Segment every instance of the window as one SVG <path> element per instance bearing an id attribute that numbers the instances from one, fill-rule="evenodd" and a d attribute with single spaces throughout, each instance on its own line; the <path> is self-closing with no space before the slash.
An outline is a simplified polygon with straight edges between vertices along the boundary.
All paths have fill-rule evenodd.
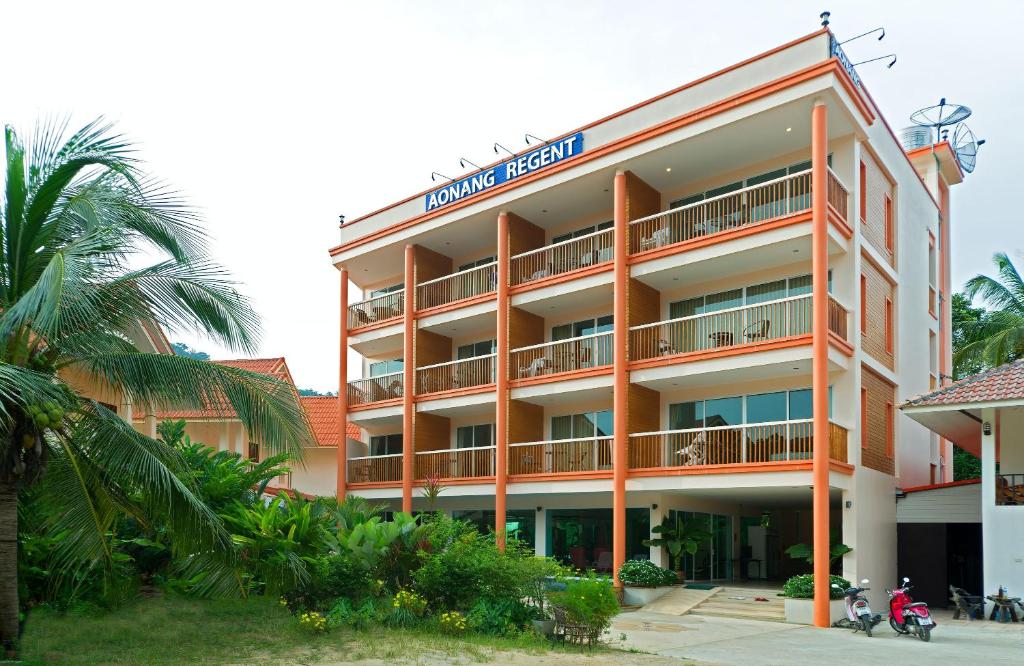
<path id="1" fill-rule="evenodd" d="M 860 326 L 862 335 L 867 333 L 867 281 L 866 276 L 861 275 L 860 280 Z"/>
<path id="2" fill-rule="evenodd" d="M 375 298 L 386 294 L 395 292 L 400 291 L 404 288 L 404 283 L 398 283 L 390 286 L 373 290 L 370 291 L 369 298 Z"/>
<path id="3" fill-rule="evenodd" d="M 813 410 L 812 389 L 802 389 L 789 391 L 789 418 L 793 420 L 813 419 Z"/>
<path id="4" fill-rule="evenodd" d="M 396 359 L 392 360 L 375 362 L 370 363 L 369 368 L 370 376 L 373 377 L 385 375 L 402 371 L 404 365 L 402 359 Z"/>
<path id="5" fill-rule="evenodd" d="M 862 223 L 866 223 L 867 219 L 867 182 L 866 167 L 863 161 L 861 162 L 859 168 L 859 213 Z"/>
<path id="6" fill-rule="evenodd" d="M 706 199 L 734 192 L 743 188 L 753 186 L 789 175 L 795 174 L 809 170 L 812 165 L 811 161 L 804 161 L 786 167 L 749 177 L 745 179 L 678 199 L 670 204 L 671 209 L 677 208 L 694 204 Z M 810 205 L 810 198 L 809 193 L 799 194 L 793 193 L 792 198 L 794 202 L 792 209 L 805 208 Z M 764 208 L 767 215 L 758 215 L 762 219 L 771 216 L 771 208 L 759 207 Z M 828 154 L 827 159 L 828 166 L 832 165 L 832 155 Z"/>
<path id="7" fill-rule="evenodd" d="M 867 431 L 868 425 L 868 393 L 867 388 L 861 387 L 861 403 L 860 436 L 862 449 L 866 448 L 868 443 Z"/>
<path id="8" fill-rule="evenodd" d="M 494 424 L 483 424 L 478 425 L 458 427 L 456 431 L 456 448 L 486 447 L 494 445 Z"/>
<path id="9" fill-rule="evenodd" d="M 587 235 L 602 230 L 614 227 L 614 221 L 608 221 L 596 225 L 592 225 L 580 228 L 568 233 L 552 237 L 552 244 L 561 242 Z"/>
<path id="10" fill-rule="evenodd" d="M 884 323 L 885 329 L 885 347 L 887 353 L 892 354 L 893 352 L 893 304 L 891 299 L 886 298 L 885 303 L 885 319 Z"/>
<path id="11" fill-rule="evenodd" d="M 886 407 L 886 448 L 887 456 L 891 459 L 894 455 L 894 406 L 892 402 L 887 402 Z"/>
<path id="12" fill-rule="evenodd" d="M 568 324 L 559 325 L 552 328 L 552 341 L 564 340 L 587 335 L 612 331 L 613 327 L 613 315 L 609 315 L 601 317 L 593 318 L 582 320 Z"/>
<path id="13" fill-rule="evenodd" d="M 812 293 L 812 276 L 808 274 L 727 291 L 677 301 L 669 304 L 669 317 L 673 319 L 707 313 L 743 305 L 749 305 Z M 832 281 L 831 269 L 828 273 L 828 288 L 831 293 Z"/>
<path id="14" fill-rule="evenodd" d="M 489 355 L 496 352 L 496 340 L 486 340 L 457 347 L 457 359 L 460 360 Z"/>
<path id="15" fill-rule="evenodd" d="M 887 194 L 885 197 L 885 245 L 887 250 L 891 253 L 894 249 L 894 225 L 892 200 Z"/>
<path id="16" fill-rule="evenodd" d="M 403 437 L 401 433 L 379 436 L 371 436 L 370 441 L 370 456 L 378 456 L 400 454 L 403 452 Z"/>
<path id="17" fill-rule="evenodd" d="M 462 271 L 491 264 L 496 261 L 496 256 L 490 256 L 466 263 L 459 266 L 458 271 Z"/>
<path id="18" fill-rule="evenodd" d="M 787 420 L 787 397 L 785 391 L 751 395 L 747 396 L 747 406 L 746 423 L 767 423 Z"/>
<path id="19" fill-rule="evenodd" d="M 610 409 L 600 411 L 569 415 L 555 416 L 551 418 L 551 439 L 555 440 L 566 439 L 577 439 L 608 436 L 613 435 L 613 413 Z"/>
<path id="20" fill-rule="evenodd" d="M 791 420 L 804 420 L 813 418 L 812 388 L 728 397 L 677 403 L 669 406 L 669 430 L 680 430 L 732 426 L 747 424 L 768 423 Z M 832 386 L 828 391 L 828 408 L 830 417 L 832 412 Z"/>

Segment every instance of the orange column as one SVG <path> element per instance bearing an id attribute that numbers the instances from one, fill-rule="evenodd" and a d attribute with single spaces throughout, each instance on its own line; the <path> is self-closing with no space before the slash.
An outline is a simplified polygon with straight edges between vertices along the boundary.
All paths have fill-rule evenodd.
<path id="1" fill-rule="evenodd" d="M 343 267 L 340 271 L 340 319 L 338 414 L 339 430 L 337 456 L 337 467 L 336 496 L 339 502 L 343 501 L 346 493 L 347 449 L 347 413 L 348 409 L 347 380 L 348 327 L 347 322 L 348 288 L 348 272 Z"/>
<path id="2" fill-rule="evenodd" d="M 499 548 L 503 549 L 505 545 L 508 424 L 509 296 L 509 221 L 508 214 L 502 210 L 498 217 L 497 260 L 497 325 L 495 371 L 496 395 L 495 430 L 495 527 Z"/>
<path id="3" fill-rule="evenodd" d="M 409 244 L 405 247 L 404 266 L 404 327 L 403 350 L 403 435 L 402 486 L 402 512 L 412 512 L 412 490 L 414 471 L 414 441 L 413 437 L 414 419 L 414 391 L 415 371 L 414 344 L 415 322 L 414 318 L 415 302 L 415 247 Z"/>
<path id="4" fill-rule="evenodd" d="M 813 518 L 814 625 L 820 627 L 829 627 L 829 470 L 828 357 L 828 321 L 827 174 L 827 108 L 823 102 L 817 101 L 812 112 L 812 251 L 813 353 L 812 372 L 813 420 Z"/>
<path id="5" fill-rule="evenodd" d="M 622 587 L 617 574 L 626 557 L 626 507 L 625 486 L 627 466 L 628 421 L 627 416 L 628 376 L 627 368 L 628 320 L 627 309 L 628 269 L 627 263 L 628 249 L 628 234 L 626 174 L 621 170 L 616 172 L 614 183 L 614 231 L 613 354 L 614 372 L 613 401 L 613 581 L 616 588 Z"/>

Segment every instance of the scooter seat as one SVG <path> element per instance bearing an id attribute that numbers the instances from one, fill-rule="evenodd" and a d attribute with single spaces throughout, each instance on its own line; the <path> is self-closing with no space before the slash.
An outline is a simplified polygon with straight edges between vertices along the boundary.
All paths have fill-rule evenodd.
<path id="1" fill-rule="evenodd" d="M 928 603 L 922 602 L 916 602 L 905 605 L 905 608 L 915 608 L 926 607 Z"/>

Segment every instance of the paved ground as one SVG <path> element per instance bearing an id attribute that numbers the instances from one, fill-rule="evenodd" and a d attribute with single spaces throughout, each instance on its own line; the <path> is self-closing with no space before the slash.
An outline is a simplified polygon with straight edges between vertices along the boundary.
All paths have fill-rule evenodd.
<path id="1" fill-rule="evenodd" d="M 811 665 L 852 663 L 865 664 L 922 663 L 932 666 L 940 664 L 1024 664 L 1024 624 L 1011 625 L 982 621 L 952 621 L 951 614 L 941 611 L 935 613 L 937 624 L 929 644 L 915 638 L 896 635 L 885 621 L 877 626 L 872 638 L 848 630 L 811 628 L 781 623 L 706 616 L 683 616 L 637 611 L 624 613 L 616 618 L 611 631 L 613 646 L 712 664 L 762 664 Z"/>

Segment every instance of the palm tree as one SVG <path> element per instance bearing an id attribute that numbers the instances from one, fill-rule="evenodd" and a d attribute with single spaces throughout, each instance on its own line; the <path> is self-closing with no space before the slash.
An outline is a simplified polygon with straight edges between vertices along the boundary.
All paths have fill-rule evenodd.
<path id="1" fill-rule="evenodd" d="M 231 539 L 219 519 L 196 497 L 175 450 L 136 431 L 113 411 L 79 392 L 82 378 L 125 397 L 139 410 L 215 407 L 234 410 L 253 436 L 273 452 L 299 453 L 311 436 L 292 388 L 269 377 L 188 357 L 141 353 L 130 340 L 142 321 L 171 329 L 198 332 L 242 354 L 257 350 L 259 319 L 222 268 L 210 261 L 198 215 L 173 192 L 146 176 L 131 144 L 98 119 L 69 135 L 66 123 L 40 124 L 26 147 L 11 127 L 5 127 L 4 197 L 0 209 L 0 638 L 9 654 L 15 651 L 19 627 L 17 556 L 18 496 L 34 483 L 32 498 L 43 492 L 60 508 L 52 528 L 67 535 L 54 557 L 54 569 L 65 572 L 81 567 L 111 565 L 106 535 L 117 515 L 126 513 L 142 521 L 155 515 L 166 521 L 176 555 L 202 557 L 231 552 Z"/>
<path id="2" fill-rule="evenodd" d="M 996 253 L 993 258 L 997 274 L 996 278 L 980 275 L 971 278 L 965 285 L 964 294 L 969 300 L 980 296 L 989 311 L 975 322 L 960 323 L 963 330 L 963 344 L 954 352 L 954 367 L 994 367 L 1024 357 L 1024 280 L 1005 253 Z"/>

